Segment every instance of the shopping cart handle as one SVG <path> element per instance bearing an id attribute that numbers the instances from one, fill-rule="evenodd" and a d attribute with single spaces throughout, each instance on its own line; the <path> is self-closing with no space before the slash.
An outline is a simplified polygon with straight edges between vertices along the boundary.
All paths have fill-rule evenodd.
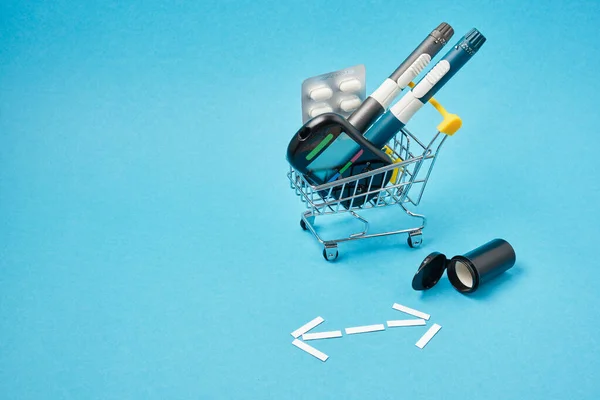
<path id="1" fill-rule="evenodd" d="M 433 97 L 431 97 L 428 102 L 442 115 L 443 119 L 437 127 L 438 131 L 447 135 L 450 136 L 454 135 L 462 126 L 462 119 L 456 114 L 450 113 Z M 410 88 L 412 88 L 416 85 L 412 82 L 409 83 Z"/>

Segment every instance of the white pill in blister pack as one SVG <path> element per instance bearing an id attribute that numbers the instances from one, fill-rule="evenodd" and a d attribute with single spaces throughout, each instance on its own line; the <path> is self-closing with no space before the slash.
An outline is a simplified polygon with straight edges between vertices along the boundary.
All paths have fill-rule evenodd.
<path id="1" fill-rule="evenodd" d="M 309 111 L 311 118 L 313 118 L 321 114 L 329 112 L 333 112 L 332 108 L 326 104 L 322 104 L 316 106 Z"/>
<path id="2" fill-rule="evenodd" d="M 333 94 L 333 90 L 329 87 L 328 86 L 324 86 L 311 90 L 309 95 L 312 100 L 317 101 L 323 101 L 327 100 L 331 98 Z"/>
<path id="3" fill-rule="evenodd" d="M 332 112 L 339 114 L 346 118 L 358 107 L 366 97 L 365 88 L 365 76 L 366 74 L 364 65 L 359 65 L 351 67 L 306 79 L 302 84 L 302 117 L 303 123 L 323 113 Z"/>
<path id="4" fill-rule="evenodd" d="M 362 84 L 360 80 L 356 79 L 350 79 L 342 81 L 339 85 L 339 89 L 344 92 L 355 92 L 359 91 L 362 87 Z"/>
<path id="5" fill-rule="evenodd" d="M 341 99 L 339 103 L 340 108 L 345 112 L 351 112 L 355 110 L 361 104 L 361 100 L 356 96 L 348 96 L 348 97 Z"/>

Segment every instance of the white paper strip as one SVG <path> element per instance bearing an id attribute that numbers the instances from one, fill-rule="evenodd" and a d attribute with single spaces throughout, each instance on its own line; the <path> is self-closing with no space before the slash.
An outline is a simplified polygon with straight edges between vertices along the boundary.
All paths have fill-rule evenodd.
<path id="1" fill-rule="evenodd" d="M 395 320 L 387 321 L 387 326 L 390 327 L 404 327 L 417 326 L 421 326 L 426 325 L 426 321 L 423 319 L 411 319 L 409 320 Z"/>
<path id="2" fill-rule="evenodd" d="M 336 331 L 323 332 L 313 333 L 307 333 L 302 335 L 302 340 L 315 340 L 320 339 L 337 338 L 342 337 L 342 332 L 338 330 Z"/>
<path id="3" fill-rule="evenodd" d="M 385 328 L 383 324 L 377 324 L 375 325 L 363 326 L 347 328 L 345 330 L 346 334 L 350 335 L 351 334 L 365 333 L 385 330 Z"/>
<path id="4" fill-rule="evenodd" d="M 427 345 L 427 344 L 437 333 L 441 328 L 441 326 L 437 324 L 434 324 L 419 340 L 416 344 L 416 346 L 422 349 Z"/>
<path id="5" fill-rule="evenodd" d="M 428 320 L 430 319 L 430 315 L 410 308 L 399 304 L 398 303 L 394 303 L 393 308 L 394 309 L 414 316 L 421 319 Z"/>
<path id="6" fill-rule="evenodd" d="M 325 354 L 311 346 L 297 339 L 295 339 L 292 343 L 293 345 L 310 354 L 322 361 L 325 362 L 329 357 L 329 356 Z"/>
<path id="7" fill-rule="evenodd" d="M 325 321 L 322 317 L 321 317 L 319 316 L 307 323 L 290 334 L 295 338 L 297 338 L 315 327 Z"/>

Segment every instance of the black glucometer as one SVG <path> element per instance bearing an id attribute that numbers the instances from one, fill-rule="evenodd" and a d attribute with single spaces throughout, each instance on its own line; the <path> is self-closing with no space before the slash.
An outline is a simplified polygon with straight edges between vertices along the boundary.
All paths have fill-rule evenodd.
<path id="1" fill-rule="evenodd" d="M 290 161 L 312 184 L 319 185 L 325 183 L 339 170 L 345 171 L 344 165 L 335 165 L 335 161 L 330 157 L 336 157 L 336 154 L 329 154 L 327 145 L 336 139 L 343 145 L 354 146 L 359 145 L 362 162 L 358 164 L 349 164 L 346 169 L 352 168 L 353 175 L 379 168 L 392 163 L 391 158 L 372 144 L 353 126 L 347 120 L 335 113 L 324 113 L 310 120 L 298 131 L 288 147 L 287 156 Z M 359 181 L 357 185 L 353 184 L 345 185 L 343 192 L 340 187 L 332 189 L 331 195 L 339 199 L 362 193 L 367 190 L 365 183 Z M 353 206 L 361 205 L 365 200 L 358 196 L 352 202 Z M 350 201 L 342 201 L 342 205 L 346 207 L 350 206 Z M 383 185 L 383 182 L 373 182 L 373 184 Z M 335 169 L 328 167 L 333 164 Z M 374 177 L 375 180 L 383 178 Z"/>

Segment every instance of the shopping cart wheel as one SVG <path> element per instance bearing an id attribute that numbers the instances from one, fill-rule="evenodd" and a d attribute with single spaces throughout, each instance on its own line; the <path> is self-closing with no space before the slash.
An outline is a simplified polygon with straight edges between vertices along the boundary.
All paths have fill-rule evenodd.
<path id="1" fill-rule="evenodd" d="M 422 235 L 419 231 L 415 233 L 410 233 L 407 240 L 408 245 L 412 248 L 416 248 L 420 246 L 422 243 Z"/>
<path id="2" fill-rule="evenodd" d="M 323 251 L 323 257 L 328 261 L 333 261 L 337 259 L 339 254 L 337 247 L 325 247 Z"/>
<path id="3" fill-rule="evenodd" d="M 300 225 L 302 229 L 306 231 L 307 229 L 308 231 L 308 229 L 304 220 L 302 218 L 300 221 Z"/>

